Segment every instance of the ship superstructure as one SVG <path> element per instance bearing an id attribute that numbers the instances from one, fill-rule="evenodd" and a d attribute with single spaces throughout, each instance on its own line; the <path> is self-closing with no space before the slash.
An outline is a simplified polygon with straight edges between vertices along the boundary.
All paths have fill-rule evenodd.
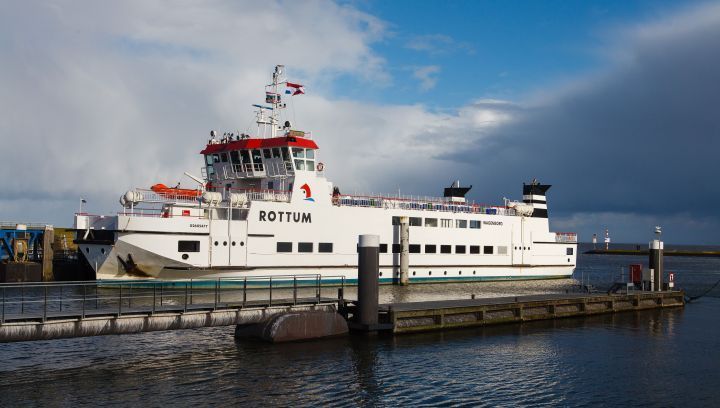
<path id="1" fill-rule="evenodd" d="M 283 85 L 294 93 L 302 92 L 302 86 L 285 81 L 283 66 L 276 66 L 272 83 L 266 87 L 266 105 L 257 105 L 257 136 L 226 132 L 221 138 L 214 130 L 201 154 L 205 157 L 201 177 L 190 176 L 199 184 L 197 189 L 170 188 L 159 183 L 148 189 L 131 189 L 120 198 L 123 211 L 111 216 L 76 214 L 75 221 L 80 249 L 100 279 L 160 278 L 166 279 L 211 278 L 308 273 L 344 277 L 348 283 L 356 279 L 358 234 L 376 234 L 380 236 L 380 281 L 398 280 L 400 264 L 400 217 L 409 217 L 409 276 L 410 282 L 555 278 L 571 276 L 576 264 L 577 234 L 549 231 L 546 193 L 550 186 L 534 181 L 523 185 L 523 201 L 494 206 L 477 204 L 464 199 L 471 187 L 462 187 L 458 181 L 445 189 L 443 197 L 365 196 L 344 194 L 326 179 L 324 166 L 318 157 L 318 146 L 311 134 L 293 129 L 289 121 L 279 123 L 280 112 L 285 106 L 280 90 Z"/>

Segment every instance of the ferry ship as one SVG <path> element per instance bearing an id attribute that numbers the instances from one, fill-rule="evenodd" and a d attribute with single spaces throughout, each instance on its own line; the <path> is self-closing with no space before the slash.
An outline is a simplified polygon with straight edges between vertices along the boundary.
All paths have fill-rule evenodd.
<path id="1" fill-rule="evenodd" d="M 470 189 L 455 182 L 438 198 L 393 195 L 369 196 L 344 194 L 326 178 L 324 165 L 319 159 L 318 146 L 312 134 L 294 129 L 289 121 L 281 122 L 285 93 L 298 94 L 305 92 L 302 86 L 285 80 L 284 66 L 275 67 L 271 84 L 266 85 L 266 105 L 257 105 L 257 135 L 226 133 L 221 137 L 214 130 L 201 153 L 205 160 L 199 177 L 184 173 L 198 183 L 196 189 L 184 189 L 157 184 L 148 189 L 132 189 L 121 196 L 122 211 L 114 215 L 75 214 L 76 243 L 100 280 L 153 279 L 208 279 L 312 273 L 330 277 L 342 276 L 348 284 L 357 281 L 358 235 L 375 234 L 380 237 L 380 281 L 386 283 L 400 279 L 401 256 L 407 256 L 407 269 L 403 270 L 410 282 L 563 278 L 571 276 L 576 265 L 577 237 L 575 233 L 550 232 L 546 194 L 550 186 L 534 181 L 523 185 L 522 201 L 503 200 L 502 205 L 483 205 L 468 201 L 465 196 Z"/>

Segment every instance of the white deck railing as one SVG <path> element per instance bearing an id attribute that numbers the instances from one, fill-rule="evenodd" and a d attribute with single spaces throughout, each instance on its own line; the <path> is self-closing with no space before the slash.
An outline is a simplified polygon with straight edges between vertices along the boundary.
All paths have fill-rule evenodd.
<path id="1" fill-rule="evenodd" d="M 408 196 L 404 197 L 362 196 L 341 195 L 333 197 L 333 204 L 337 206 L 344 206 L 377 208 L 432 211 L 483 214 L 512 216 L 517 215 L 514 209 L 501 206 L 494 206 L 470 202 L 463 203 L 447 201 L 437 197 L 416 197 Z"/>

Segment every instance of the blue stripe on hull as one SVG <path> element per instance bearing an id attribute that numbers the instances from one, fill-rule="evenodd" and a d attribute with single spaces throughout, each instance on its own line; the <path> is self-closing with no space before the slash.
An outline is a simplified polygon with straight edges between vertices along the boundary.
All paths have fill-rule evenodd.
<path id="1" fill-rule="evenodd" d="M 130 286 L 138 288 L 149 288 L 161 286 L 165 288 L 213 288 L 218 284 L 224 288 L 242 288 L 246 282 L 241 278 L 230 279 L 224 278 L 219 280 L 211 279 L 172 281 L 152 280 L 98 280 L 97 285 L 101 287 Z M 456 283 L 479 282 L 508 281 L 544 280 L 553 279 L 569 279 L 573 275 L 539 275 L 537 276 L 500 276 L 480 277 L 476 276 L 460 277 L 426 277 L 409 279 L 411 284 L 434 283 Z M 322 286 L 341 286 L 343 282 L 347 286 L 354 286 L 358 283 L 357 279 L 347 279 L 330 278 L 321 280 Z M 291 279 L 272 279 L 272 288 L 292 288 L 295 282 Z M 248 287 L 256 288 L 261 287 L 270 287 L 270 279 L 248 279 L 246 283 Z M 297 279 L 297 288 L 316 287 L 316 279 Z M 392 284 L 397 280 L 393 278 L 379 278 L 379 284 Z"/>

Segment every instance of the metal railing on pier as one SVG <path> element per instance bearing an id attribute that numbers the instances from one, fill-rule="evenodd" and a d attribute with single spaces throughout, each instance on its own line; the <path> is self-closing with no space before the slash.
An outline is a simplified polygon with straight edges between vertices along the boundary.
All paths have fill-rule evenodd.
<path id="1" fill-rule="evenodd" d="M 263 307 L 320 303 L 338 299 L 344 292 L 346 281 L 345 276 L 322 276 L 318 274 L 304 275 L 250 276 L 240 278 L 196 279 L 172 281 L 149 280 L 131 281 L 88 281 L 45 283 L 10 283 L 0 284 L 0 324 L 8 322 L 34 320 L 43 322 L 48 319 L 69 318 L 81 318 L 99 316 L 119 316 L 133 314 L 152 314 L 166 312 L 185 312 L 195 310 L 235 309 L 249 307 Z M 323 297 L 323 286 L 327 294 L 329 286 L 339 288 L 334 298 Z"/>

